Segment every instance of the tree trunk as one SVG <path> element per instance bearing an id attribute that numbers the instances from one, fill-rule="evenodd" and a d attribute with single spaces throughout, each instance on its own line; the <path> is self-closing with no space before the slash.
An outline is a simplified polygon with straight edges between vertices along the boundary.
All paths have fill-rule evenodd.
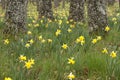
<path id="1" fill-rule="evenodd" d="M 53 17 L 52 4 L 52 0 L 37 0 L 37 9 L 39 14 L 39 18 L 41 18 L 43 16 L 52 20 L 55 19 Z"/>
<path id="2" fill-rule="evenodd" d="M 3 10 L 4 8 L 5 10 L 6 0 L 1 0 L 0 3 L 0 4 Z"/>
<path id="3" fill-rule="evenodd" d="M 70 5 L 69 18 L 68 17 L 69 20 L 72 19 L 75 21 L 79 21 L 83 22 L 84 20 L 84 0 L 70 0 Z"/>
<path id="4" fill-rule="evenodd" d="M 63 0 L 54 0 L 54 8 L 56 8 L 61 4 L 59 3 Z"/>
<path id="5" fill-rule="evenodd" d="M 61 0 L 63 1 L 62 4 L 62 8 L 65 8 L 65 0 Z"/>
<path id="6" fill-rule="evenodd" d="M 104 30 L 104 28 L 108 25 L 107 20 L 106 4 L 106 0 L 88 0 L 88 20 L 89 32 L 98 31 L 96 32 L 100 31 L 100 32 Z"/>
<path id="7" fill-rule="evenodd" d="M 11 34 L 15 34 L 19 32 L 24 32 L 26 29 L 26 25 L 27 11 L 27 0 L 7 0 L 7 1 L 6 5 L 7 3 L 6 7 L 5 20 L 6 20 L 5 23 L 7 28 L 4 30 L 4 33 Z"/>
<path id="8" fill-rule="evenodd" d="M 108 5 L 114 5 L 115 1 L 116 0 L 108 0 Z"/>

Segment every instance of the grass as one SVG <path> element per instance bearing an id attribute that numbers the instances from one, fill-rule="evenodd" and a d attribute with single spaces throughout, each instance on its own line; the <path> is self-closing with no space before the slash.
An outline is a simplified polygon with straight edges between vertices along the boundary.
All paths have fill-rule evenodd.
<path id="1" fill-rule="evenodd" d="M 36 10 L 36 7 L 30 4 L 28 8 L 28 24 L 27 29 L 33 34 L 22 34 L 15 38 L 11 37 L 7 37 L 2 34 L 2 30 L 4 26 L 4 12 L 3 14 L 0 7 L 0 33 L 1 31 L 0 38 L 0 69 L 0 80 L 4 80 L 5 77 L 9 77 L 13 79 L 14 80 L 68 80 L 68 75 L 69 75 L 71 71 L 75 76 L 75 80 L 88 80 L 86 79 L 95 80 L 119 80 L 120 78 L 119 73 L 120 75 L 120 54 L 119 56 L 120 50 L 120 28 L 119 30 L 120 15 L 117 11 L 118 7 L 116 8 L 116 5 L 109 7 L 108 13 L 109 15 L 108 20 L 109 18 L 109 26 L 111 30 L 106 34 L 106 37 L 102 37 L 102 40 L 96 42 L 98 43 L 94 44 L 91 41 L 95 38 L 100 35 L 89 36 L 87 24 L 77 23 L 73 24 L 69 23 L 68 25 L 67 21 L 68 9 L 67 7 L 64 11 L 59 7 L 57 13 L 55 10 L 54 12 L 54 16 L 56 16 L 56 21 L 52 22 L 51 21 L 44 18 L 39 21 L 37 19 L 38 14 Z M 23 55 L 27 57 L 26 61 L 31 58 L 35 60 L 35 64 L 29 69 L 26 68 L 24 62 L 20 62 L 19 57 L 21 55 Z M 85 37 L 85 43 L 83 46 L 79 43 L 75 42 L 77 38 L 81 35 Z M 68 58 L 72 58 L 70 57 L 74 57 L 75 64 L 68 64 Z M 113 58 L 109 54 L 113 51 L 117 51 L 117 57 Z M 34 42 L 30 44 L 30 48 L 26 48 L 25 46 L 31 38 Z M 107 48 L 108 50 L 108 54 L 103 54 L 102 52 L 103 48 Z M 58 36 L 55 35 L 57 29 L 61 29 L 61 34 Z M 68 48 L 63 50 L 62 46 L 63 44 L 67 44 Z M 9 44 L 5 45 L 4 42 L 5 38 L 9 40 Z M 68 28 L 72 30 L 72 32 L 67 32 Z M 52 42 L 49 42 L 48 39 L 52 39 Z M 113 18 L 115 18 L 118 20 L 113 20 Z M 112 11 L 114 10 L 115 7 L 116 11 Z M 59 22 L 62 21 L 61 25 Z M 112 14 L 109 13 L 112 12 Z M 39 37 L 42 36 L 42 38 Z"/>

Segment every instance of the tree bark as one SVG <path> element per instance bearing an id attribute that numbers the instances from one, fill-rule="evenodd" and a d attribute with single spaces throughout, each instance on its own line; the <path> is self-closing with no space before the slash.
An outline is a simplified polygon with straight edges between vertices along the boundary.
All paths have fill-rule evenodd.
<path id="1" fill-rule="evenodd" d="M 11 34 L 15 34 L 19 32 L 24 32 L 26 29 L 26 25 L 27 11 L 27 0 L 7 0 L 6 3 L 7 1 L 6 5 L 7 3 L 6 8 L 5 18 L 6 22 L 5 20 L 6 28 L 6 30 L 5 28 L 4 33 Z"/>
<path id="2" fill-rule="evenodd" d="M 1 0 L 0 4 L 3 10 L 4 8 L 5 10 L 6 4 L 6 0 Z"/>
<path id="3" fill-rule="evenodd" d="M 37 0 L 37 9 L 39 14 L 39 18 L 41 18 L 43 16 L 52 20 L 54 19 L 53 15 L 52 6 L 52 0 Z"/>
<path id="4" fill-rule="evenodd" d="M 115 1 L 116 0 L 108 0 L 108 5 L 114 5 Z"/>
<path id="5" fill-rule="evenodd" d="M 101 31 L 100 32 L 104 30 L 104 28 L 108 25 L 107 20 L 106 4 L 107 3 L 106 0 L 88 0 L 88 20 L 89 32 L 97 31 Z"/>
<path id="6" fill-rule="evenodd" d="M 59 3 L 63 0 L 54 0 L 54 8 L 56 8 L 61 4 Z"/>
<path id="7" fill-rule="evenodd" d="M 83 22 L 84 20 L 84 0 L 70 0 L 70 5 L 69 18 L 68 17 L 69 20 L 72 19 L 75 21 L 79 21 Z"/>

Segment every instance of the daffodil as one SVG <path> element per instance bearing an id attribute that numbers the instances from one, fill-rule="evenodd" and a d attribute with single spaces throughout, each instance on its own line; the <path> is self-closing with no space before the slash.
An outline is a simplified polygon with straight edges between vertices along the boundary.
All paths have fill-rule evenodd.
<path id="1" fill-rule="evenodd" d="M 82 46 L 83 45 L 85 44 L 85 40 L 84 40 L 80 42 Z"/>
<path id="2" fill-rule="evenodd" d="M 70 22 L 73 22 L 73 19 L 70 19 Z"/>
<path id="3" fill-rule="evenodd" d="M 79 44 L 83 45 L 85 44 L 85 40 L 84 36 L 80 36 L 80 37 L 76 39 L 76 43 L 81 43 Z"/>
<path id="4" fill-rule="evenodd" d="M 39 27 L 39 24 L 36 24 L 33 26 L 38 27 Z"/>
<path id="5" fill-rule="evenodd" d="M 7 39 L 5 39 L 4 42 L 5 45 L 9 44 L 9 40 Z"/>
<path id="6" fill-rule="evenodd" d="M 110 27 L 108 26 L 107 27 L 106 25 L 105 30 L 107 33 L 110 29 Z"/>
<path id="7" fill-rule="evenodd" d="M 111 57 L 114 58 L 118 55 L 116 55 L 117 53 L 113 51 L 112 51 L 110 54 Z"/>
<path id="8" fill-rule="evenodd" d="M 28 43 L 26 43 L 25 47 L 28 48 L 30 47 L 30 44 Z"/>
<path id="9" fill-rule="evenodd" d="M 42 35 L 41 35 L 37 38 L 40 40 L 42 40 Z"/>
<path id="10" fill-rule="evenodd" d="M 108 52 L 109 51 L 105 48 L 103 48 L 102 53 L 103 53 L 107 54 Z"/>
<path id="11" fill-rule="evenodd" d="M 33 39 L 29 39 L 31 40 L 27 41 L 31 44 L 35 43 L 34 42 Z"/>
<path id="12" fill-rule="evenodd" d="M 43 23 L 43 20 L 40 20 L 41 23 Z"/>
<path id="13" fill-rule="evenodd" d="M 29 61 L 32 65 L 35 64 L 35 60 L 31 58 Z"/>
<path id="14" fill-rule="evenodd" d="M 48 42 L 51 43 L 52 41 L 52 39 L 48 39 Z"/>
<path id="15" fill-rule="evenodd" d="M 67 49 L 68 48 L 67 44 L 63 44 L 62 47 L 63 49 Z"/>
<path id="16" fill-rule="evenodd" d="M 69 21 L 65 22 L 68 24 L 69 24 Z"/>
<path id="17" fill-rule="evenodd" d="M 36 23 L 36 21 L 34 20 L 31 22 Z"/>
<path id="18" fill-rule="evenodd" d="M 43 39 L 42 38 L 41 43 L 45 43 L 46 41 L 47 40 Z"/>
<path id="19" fill-rule="evenodd" d="M 56 33 L 54 34 L 57 36 L 61 34 L 61 30 L 57 29 Z"/>
<path id="20" fill-rule="evenodd" d="M 26 61 L 27 57 L 26 59 L 26 56 L 22 55 L 21 54 L 19 58 L 20 62 L 22 61 Z"/>
<path id="21" fill-rule="evenodd" d="M 92 42 L 94 44 L 98 43 L 97 42 L 97 39 L 93 39 Z"/>
<path id="22" fill-rule="evenodd" d="M 34 59 L 31 58 L 31 59 L 25 62 L 25 67 L 28 69 L 32 68 L 32 66 L 34 63 Z"/>
<path id="23" fill-rule="evenodd" d="M 68 58 L 68 64 L 75 64 L 75 61 L 73 57 L 72 58 Z"/>
<path id="24" fill-rule="evenodd" d="M 103 38 L 101 36 L 97 36 L 97 40 L 99 41 Z"/>
<path id="25" fill-rule="evenodd" d="M 60 20 L 58 22 L 60 26 L 62 24 L 62 20 Z"/>
<path id="26" fill-rule="evenodd" d="M 113 19 L 112 17 L 112 21 L 116 21 L 118 19 L 114 17 Z"/>
<path id="27" fill-rule="evenodd" d="M 69 80 L 71 80 L 75 79 L 75 75 L 73 74 L 72 73 L 72 72 L 67 76 Z"/>
<path id="28" fill-rule="evenodd" d="M 70 25 L 70 28 L 75 28 L 75 25 Z"/>
<path id="29" fill-rule="evenodd" d="M 78 43 L 85 40 L 84 36 L 80 36 L 80 37 L 76 39 L 76 43 Z"/>
<path id="30" fill-rule="evenodd" d="M 30 35 L 33 33 L 30 31 L 28 31 L 27 34 Z"/>
<path id="31" fill-rule="evenodd" d="M 70 33 L 71 31 L 72 33 L 72 29 L 69 28 L 67 31 Z"/>
<path id="32" fill-rule="evenodd" d="M 120 13 L 117 13 L 117 16 L 120 16 Z"/>
<path id="33" fill-rule="evenodd" d="M 3 80 L 11 80 L 13 79 L 9 77 L 5 77 L 5 79 Z"/>
<path id="34" fill-rule="evenodd" d="M 29 69 L 33 66 L 32 65 L 30 61 L 26 62 L 25 61 L 25 66 L 28 70 Z"/>

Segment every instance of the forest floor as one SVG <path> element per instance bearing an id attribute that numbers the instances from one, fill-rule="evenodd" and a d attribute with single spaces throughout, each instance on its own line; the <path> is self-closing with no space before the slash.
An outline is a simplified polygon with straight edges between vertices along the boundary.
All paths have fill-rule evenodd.
<path id="1" fill-rule="evenodd" d="M 120 14 L 118 8 L 118 3 L 117 3 L 113 6 L 109 6 L 107 10 L 108 10 L 108 19 L 109 25 L 105 27 L 109 28 L 109 30 L 105 29 L 106 33 L 104 37 L 100 35 L 104 34 L 102 33 L 96 36 L 95 34 L 91 36 L 88 33 L 88 28 L 87 23 L 73 22 L 72 20 L 68 21 L 67 22 L 68 10 L 69 5 L 67 5 L 63 10 L 61 6 L 54 10 L 55 21 L 52 21 L 43 17 L 41 20 L 38 20 L 38 14 L 36 10 L 36 7 L 31 4 L 29 4 L 28 11 L 27 28 L 28 30 L 26 34 L 20 34 L 15 37 L 15 38 L 11 36 L 7 35 L 7 36 L 2 34 L 3 28 L 5 27 L 4 22 L 4 12 L 0 7 L 0 62 L 0 80 L 3 80 L 9 78 L 8 80 L 12 79 L 13 80 L 67 80 L 70 78 L 74 78 L 74 80 L 120 80 Z"/>

